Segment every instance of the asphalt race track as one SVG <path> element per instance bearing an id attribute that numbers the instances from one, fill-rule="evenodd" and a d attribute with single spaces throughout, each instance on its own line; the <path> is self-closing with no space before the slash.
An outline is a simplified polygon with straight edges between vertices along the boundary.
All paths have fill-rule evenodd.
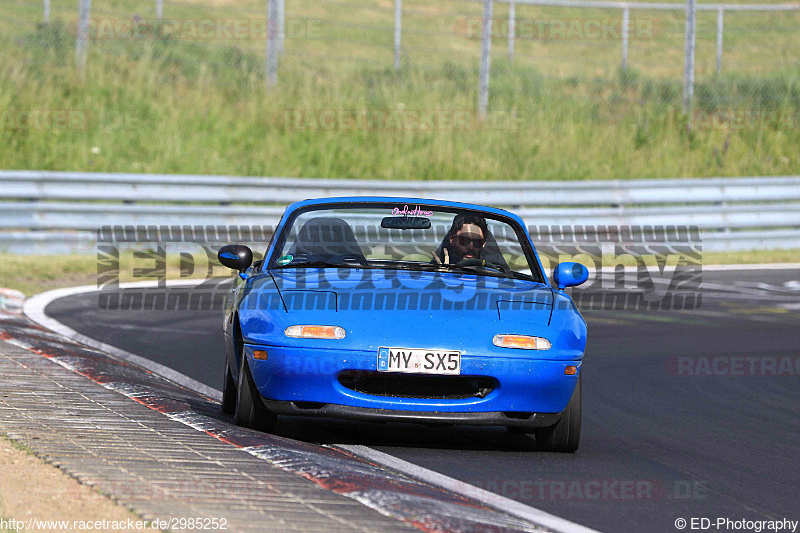
<path id="1" fill-rule="evenodd" d="M 298 439 L 331 444 L 362 444 L 601 531 L 676 531 L 675 520 L 701 517 L 760 520 L 800 519 L 800 465 L 797 460 L 800 422 L 800 273 L 793 270 L 707 272 L 703 273 L 703 306 L 694 311 L 586 311 L 590 341 L 585 360 L 583 431 L 580 451 L 566 455 L 534 452 L 531 438 L 509 434 L 501 428 L 437 427 L 400 424 L 369 424 L 312 419 L 285 419 L 277 432 Z M 161 363 L 215 388 L 220 388 L 223 367 L 220 311 L 115 311 L 99 309 L 97 293 L 83 293 L 56 300 L 47 307 L 47 314 L 85 335 Z"/>

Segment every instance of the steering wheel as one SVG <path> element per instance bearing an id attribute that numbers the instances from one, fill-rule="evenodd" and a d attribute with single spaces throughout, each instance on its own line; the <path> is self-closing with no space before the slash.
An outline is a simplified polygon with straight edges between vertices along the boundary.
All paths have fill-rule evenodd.
<path id="1" fill-rule="evenodd" d="M 461 268 L 473 267 L 477 267 L 486 268 L 498 271 L 508 275 L 510 274 L 510 270 L 508 268 L 501 265 L 484 260 L 476 258 L 469 258 L 460 261 L 454 265 Z"/>

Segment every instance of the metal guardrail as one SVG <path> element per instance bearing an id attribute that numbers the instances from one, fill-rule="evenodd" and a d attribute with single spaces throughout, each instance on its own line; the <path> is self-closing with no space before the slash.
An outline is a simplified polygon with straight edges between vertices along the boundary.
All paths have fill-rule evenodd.
<path id="1" fill-rule="evenodd" d="M 250 203 L 285 204 L 306 198 L 331 196 L 378 195 L 445 199 L 483 203 L 498 206 L 615 205 L 685 203 L 742 202 L 800 200 L 800 177 L 724 178 L 655 180 L 550 181 L 387 181 L 352 179 L 344 180 L 313 178 L 281 178 L 61 172 L 45 171 L 0 171 L 0 198 L 7 199 L 192 203 Z"/>
<path id="2" fill-rule="evenodd" d="M 655 180 L 475 182 L 437 181 L 395 181 L 121 174 L 35 171 L 0 171 L 0 250 L 21 251 L 25 242 L 41 253 L 92 252 L 97 228 L 102 226 L 149 225 L 169 226 L 274 225 L 288 203 L 308 198 L 363 195 L 413 197 L 461 201 L 507 208 L 521 215 L 529 226 L 623 226 L 696 225 L 702 230 L 704 250 L 732 250 L 800 247 L 800 177 L 726 178 Z"/>
<path id="3" fill-rule="evenodd" d="M 274 224 L 283 213 L 284 207 L 168 205 L 124 205 L 92 204 L 77 206 L 72 203 L 2 203 L 3 216 L 0 220 L 0 229 L 15 229 L 24 228 L 92 231 L 113 221 L 113 225 L 145 225 L 149 224 L 189 226 L 222 225 L 246 225 L 253 226 Z M 741 205 L 699 206 L 689 210 L 684 207 L 631 208 L 533 209 L 513 209 L 516 213 L 523 217 L 528 225 L 537 226 L 557 224 L 577 226 L 618 225 L 657 225 L 682 224 L 695 225 L 702 229 L 736 229 L 756 227 L 771 227 L 800 226 L 800 203 L 769 207 L 762 205 Z M 498 205 L 486 199 L 483 203 Z"/>
<path id="4" fill-rule="evenodd" d="M 685 2 L 660 3 L 593 0 L 495 0 L 500 2 L 526 5 L 583 8 L 614 9 L 670 10 L 675 11 L 686 11 L 687 7 Z M 796 3 L 776 4 L 742 4 L 720 3 L 697 3 L 696 10 L 717 11 L 721 9 L 727 11 L 791 11 L 800 10 L 800 4 Z"/>

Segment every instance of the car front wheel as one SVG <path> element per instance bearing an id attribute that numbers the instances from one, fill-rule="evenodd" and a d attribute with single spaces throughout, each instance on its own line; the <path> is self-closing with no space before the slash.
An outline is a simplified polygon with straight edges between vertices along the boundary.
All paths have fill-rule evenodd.
<path id="1" fill-rule="evenodd" d="M 256 387 L 250 370 L 247 358 L 243 349 L 242 357 L 234 416 L 234 423 L 237 425 L 264 431 L 268 431 L 274 427 L 277 421 L 276 415 L 267 410 L 262 401 L 261 396 Z"/>
<path id="2" fill-rule="evenodd" d="M 223 387 L 222 408 L 223 413 L 228 414 L 232 414 L 235 412 L 237 397 L 237 392 L 236 385 L 232 377 L 229 365 L 226 360 L 225 366 L 224 383 Z"/>
<path id="3" fill-rule="evenodd" d="M 580 441 L 582 405 L 582 373 L 568 405 L 563 412 L 559 422 L 552 426 L 535 430 L 535 440 L 537 449 L 541 451 L 558 452 L 573 452 L 578 449 Z"/>

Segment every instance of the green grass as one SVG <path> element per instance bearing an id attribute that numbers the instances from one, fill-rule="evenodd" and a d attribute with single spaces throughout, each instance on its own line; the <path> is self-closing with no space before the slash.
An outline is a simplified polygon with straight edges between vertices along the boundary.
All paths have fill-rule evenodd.
<path id="1" fill-rule="evenodd" d="M 717 264 L 748 264 L 771 263 L 800 263 L 800 250 L 796 249 L 790 249 L 786 250 L 773 250 L 753 251 L 731 252 L 707 252 L 703 253 L 703 263 L 708 265 Z"/>
<path id="2" fill-rule="evenodd" d="M 36 260 L 8 253 L 0 253 L 0 288 L 9 288 L 19 290 L 29 297 L 47 290 L 64 287 L 95 284 L 97 280 L 96 257 L 84 255 L 67 255 L 37 256 Z M 704 253 L 702 259 L 703 265 L 726 264 L 794 263 L 800 262 L 800 250 L 771 250 L 746 252 Z M 152 260 L 134 259 L 129 252 L 120 253 L 120 271 L 119 278 L 121 282 L 139 281 L 143 278 L 133 278 L 133 269 L 146 267 L 152 265 Z M 207 265 L 199 264 L 190 278 L 182 277 L 177 256 L 167 256 L 167 280 L 204 278 L 207 272 Z M 230 275 L 230 271 L 217 264 L 212 275 L 219 276 Z"/>
<path id="3" fill-rule="evenodd" d="M 5 434 L 0 432 L 0 438 L 8 442 L 12 447 L 29 455 L 36 455 L 33 451 L 28 445 L 23 442 L 16 440 L 12 439 Z"/>
<path id="4" fill-rule="evenodd" d="M 73 255 L 41 256 L 33 260 L 28 256 L 0 253 L 0 286 L 18 290 L 29 296 L 56 288 L 91 284 L 96 282 L 97 276 L 96 258 L 92 256 Z"/>
<path id="5" fill-rule="evenodd" d="M 98 284 L 98 261 L 96 256 L 76 254 L 68 255 L 49 255 L 35 256 L 34 261 L 32 257 L 0 252 L 0 287 L 20 290 L 27 296 L 58 288 L 76 286 Z M 154 265 L 154 259 L 135 258 L 132 251 L 121 251 L 119 257 L 119 271 L 117 280 L 123 283 L 156 279 L 152 277 L 138 277 L 135 269 L 151 269 Z M 191 275 L 185 275 L 180 268 L 180 257 L 176 254 L 167 255 L 166 274 L 168 280 L 205 279 L 209 269 L 209 264 L 198 255 L 194 271 Z M 214 262 L 211 275 L 218 276 L 226 276 L 231 274 L 230 270 Z M 107 281 L 108 273 L 103 273 L 103 279 Z"/>
<path id="6" fill-rule="evenodd" d="M 797 174 L 800 166 L 800 41 L 795 37 L 800 14 L 728 14 L 723 75 L 714 75 L 714 13 L 700 13 L 696 108 L 701 115 L 754 112 L 759 120 L 751 125 L 695 121 L 681 114 L 682 19 L 679 13 L 635 12 L 632 17 L 651 21 L 651 36 L 632 35 L 629 72 L 618 72 L 620 41 L 613 39 L 518 39 L 514 65 L 505 57 L 505 39 L 494 39 L 489 122 L 481 126 L 474 119 L 480 42 L 465 37 L 458 26 L 480 14 L 479 3 L 411 1 L 406 3 L 403 69 L 396 73 L 391 68 L 392 2 L 299 2 L 289 14 L 308 30 L 315 19 L 314 38 L 288 36 L 277 88 L 264 90 L 264 40 L 111 39 L 92 41 L 85 80 L 74 69 L 74 6 L 56 3 L 49 28 L 0 20 L 0 110 L 76 109 L 82 120 L 80 130 L 16 129 L 0 126 L 0 168 L 394 179 L 498 179 L 502 180 L 648 178 Z M 350 127 L 341 120 L 334 129 L 297 127 L 295 111 L 318 120 L 322 113 L 386 113 L 396 118 L 428 110 L 464 111 L 472 117 L 460 126 L 428 131 L 415 127 L 378 129 Z M 263 2 L 209 2 L 166 2 L 167 18 L 263 18 Z M 608 10 L 568 10 L 518 6 L 519 19 L 616 22 L 620 13 Z M 93 2 L 94 17 L 153 17 L 152 5 L 123 0 Z M 4 8 L 4 16 L 31 21 L 40 19 L 40 5 L 16 1 Z M 495 17 L 504 18 L 506 7 L 498 4 Z M 418 34 L 411 30 L 446 34 Z"/>

